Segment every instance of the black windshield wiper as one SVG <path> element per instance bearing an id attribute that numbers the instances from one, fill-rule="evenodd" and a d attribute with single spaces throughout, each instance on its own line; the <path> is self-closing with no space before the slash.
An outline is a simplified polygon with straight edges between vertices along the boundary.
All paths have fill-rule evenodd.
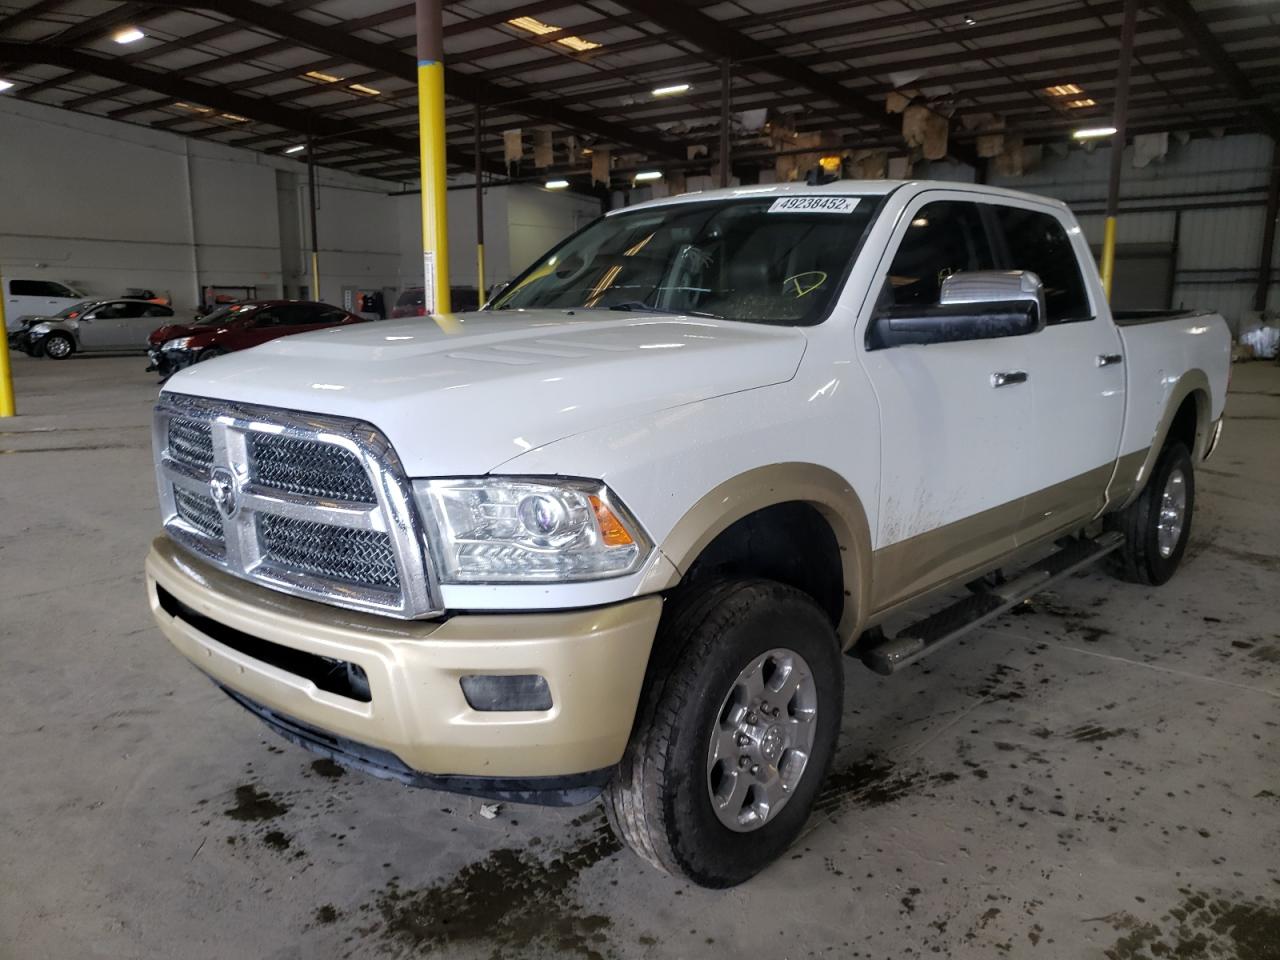
<path id="1" fill-rule="evenodd" d="M 682 310 L 652 307 L 640 301 L 627 301 L 610 305 L 607 309 L 613 311 L 629 311 L 692 316 L 715 319 L 723 319 L 714 314 L 689 310 Z"/>

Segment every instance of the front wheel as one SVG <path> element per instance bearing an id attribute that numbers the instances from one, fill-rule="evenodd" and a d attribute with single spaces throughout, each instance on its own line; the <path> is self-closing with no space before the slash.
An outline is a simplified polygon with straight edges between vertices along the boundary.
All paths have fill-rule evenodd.
<path id="1" fill-rule="evenodd" d="M 198 356 L 196 362 L 203 362 L 224 355 L 229 351 L 221 347 L 214 346 L 203 350 Z"/>
<path id="2" fill-rule="evenodd" d="M 59 333 L 52 333 L 44 341 L 42 346 L 43 354 L 51 358 L 59 360 L 69 358 L 74 351 L 74 343 L 69 336 Z"/>
<path id="3" fill-rule="evenodd" d="M 1163 584 L 1172 577 L 1180 563 L 1190 534 L 1195 500 L 1194 472 L 1190 454 L 1183 443 L 1171 440 L 1161 452 L 1146 487 L 1134 502 L 1111 518 L 1108 524 L 1126 537 L 1123 546 L 1112 555 L 1112 570 L 1119 578 L 1132 582 L 1153 585 Z"/>
<path id="4" fill-rule="evenodd" d="M 610 824 L 619 838 L 653 866 L 706 887 L 720 888 L 742 883 L 781 855 L 801 832 L 831 762 L 840 725 L 844 667 L 831 621 L 810 597 L 795 589 L 772 581 L 748 580 L 710 584 L 668 602 L 631 742 L 603 798 Z"/>

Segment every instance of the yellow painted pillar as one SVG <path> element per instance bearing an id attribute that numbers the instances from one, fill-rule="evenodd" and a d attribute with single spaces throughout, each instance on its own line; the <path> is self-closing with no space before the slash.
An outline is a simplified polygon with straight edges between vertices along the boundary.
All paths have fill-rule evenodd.
<path id="1" fill-rule="evenodd" d="M 1101 279 L 1106 297 L 1110 301 L 1114 274 L 1115 246 L 1117 220 L 1115 216 L 1108 216 L 1105 221 L 1104 236 L 1100 267 Z"/>
<path id="2" fill-rule="evenodd" d="M 2 274 L 0 274 L 0 329 L 5 332 L 5 341 L 0 347 L 0 418 L 11 417 L 16 414 L 12 374 L 9 357 L 8 336 L 5 316 L 5 294 Z"/>
<path id="3" fill-rule="evenodd" d="M 416 0 L 418 103 L 425 312 L 429 315 L 449 312 L 451 308 L 449 288 L 443 57 L 441 0 Z"/>

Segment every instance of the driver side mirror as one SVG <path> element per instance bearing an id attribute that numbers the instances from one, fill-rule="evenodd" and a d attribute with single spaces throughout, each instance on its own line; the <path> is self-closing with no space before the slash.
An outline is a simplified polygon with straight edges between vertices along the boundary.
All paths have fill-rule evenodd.
<path id="1" fill-rule="evenodd" d="M 867 347 L 871 350 L 911 344 L 926 344 L 1019 336 L 1036 333 L 1044 328 L 1046 315 L 1043 285 L 1038 275 L 1030 271 L 975 271 L 953 274 L 942 281 L 939 304 L 927 306 L 895 306 L 879 310 L 873 317 L 868 333 Z"/>

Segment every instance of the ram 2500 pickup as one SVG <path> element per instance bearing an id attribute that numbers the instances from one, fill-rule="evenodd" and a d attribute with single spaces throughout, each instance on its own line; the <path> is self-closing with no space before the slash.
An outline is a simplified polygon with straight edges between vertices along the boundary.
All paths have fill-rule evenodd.
<path id="1" fill-rule="evenodd" d="M 684 195 L 613 211 L 564 241 L 477 313 L 337 328 L 285 339 L 180 372 L 166 384 L 155 412 L 154 442 L 164 530 L 146 561 L 150 605 L 167 638 L 232 697 L 290 740 L 337 761 L 410 784 L 539 803 L 583 803 L 601 794 L 616 834 L 652 865 L 710 887 L 740 883 L 779 855 L 800 832 L 833 756 L 842 710 L 844 653 L 891 674 L 1068 573 L 1101 559 L 1124 580 L 1163 584 L 1179 565 L 1193 520 L 1195 466 L 1211 453 L 1220 429 L 1229 370 L 1229 334 L 1220 316 L 1190 312 L 1112 316 L 1077 222 L 1062 203 L 993 188 L 930 182 L 845 182 L 821 186 L 775 185 Z M 883 625 L 926 596 L 969 585 L 965 600 L 887 635 Z"/>

